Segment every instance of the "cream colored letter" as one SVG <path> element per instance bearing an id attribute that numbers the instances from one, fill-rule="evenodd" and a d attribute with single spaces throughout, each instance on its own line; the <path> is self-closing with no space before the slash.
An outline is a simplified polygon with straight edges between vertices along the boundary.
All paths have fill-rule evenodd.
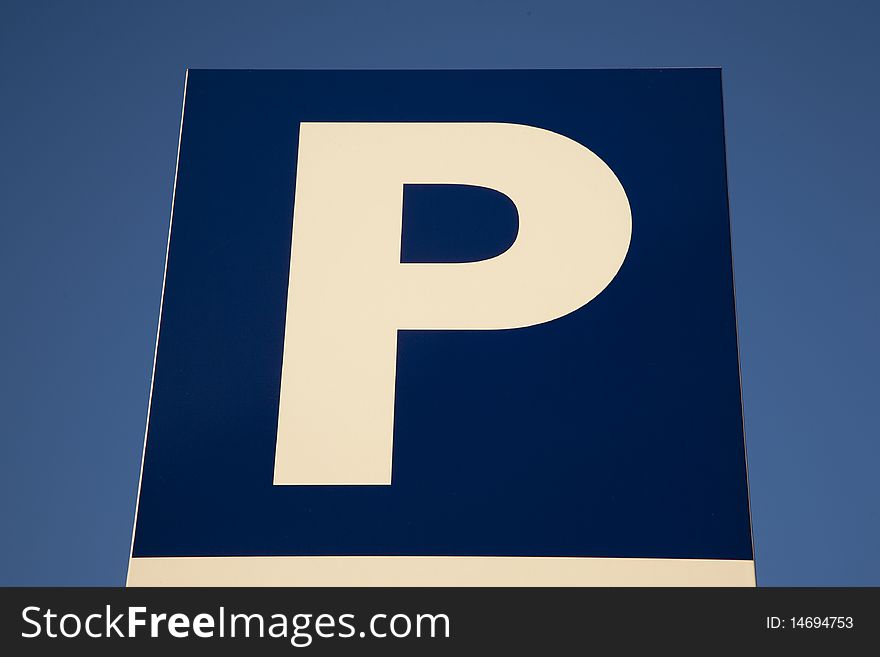
<path id="1" fill-rule="evenodd" d="M 495 123 L 302 123 L 300 128 L 291 261 L 274 479 L 275 485 L 390 485 L 397 334 L 399 329 L 509 329 L 544 323 L 574 312 L 599 294 L 617 274 L 628 251 L 631 233 L 631 213 L 624 189 L 611 169 L 589 149 L 557 133 L 523 125 Z M 483 261 L 463 263 L 400 263 L 403 184 L 469 184 L 497 190 L 511 198 L 519 214 L 519 232 L 513 245 L 501 255 Z"/>

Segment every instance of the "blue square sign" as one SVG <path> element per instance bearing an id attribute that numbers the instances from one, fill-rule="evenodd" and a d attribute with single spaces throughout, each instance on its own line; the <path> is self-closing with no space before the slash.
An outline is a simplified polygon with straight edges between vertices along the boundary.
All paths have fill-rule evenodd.
<path id="1" fill-rule="evenodd" d="M 162 308 L 128 584 L 447 585 L 754 584 L 727 194 L 721 76 L 719 69 L 647 70 L 361 71 L 188 71 Z"/>

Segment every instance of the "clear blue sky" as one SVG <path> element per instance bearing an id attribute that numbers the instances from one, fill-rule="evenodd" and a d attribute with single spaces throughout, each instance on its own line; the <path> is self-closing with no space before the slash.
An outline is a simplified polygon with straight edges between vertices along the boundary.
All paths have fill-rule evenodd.
<path id="1" fill-rule="evenodd" d="M 0 26 L 0 287 L 4 307 L 0 331 L 0 584 L 121 584 L 125 579 L 162 279 L 185 67 L 350 68 L 410 68 L 723 66 L 732 218 L 752 507 L 759 583 L 766 585 L 880 585 L 880 422 L 878 418 L 880 227 L 876 205 L 879 98 L 876 36 L 880 7 L 871 2 L 488 2 L 430 2 L 5 2 Z"/>

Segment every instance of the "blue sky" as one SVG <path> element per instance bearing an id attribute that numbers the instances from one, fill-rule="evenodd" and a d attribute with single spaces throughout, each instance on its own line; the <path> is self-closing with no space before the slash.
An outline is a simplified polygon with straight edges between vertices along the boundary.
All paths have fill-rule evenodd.
<path id="1" fill-rule="evenodd" d="M 414 68 L 723 66 L 734 253 L 752 506 L 759 582 L 765 585 L 880 585 L 880 507 L 877 331 L 880 227 L 875 201 L 880 103 L 874 30 L 880 9 L 872 2 L 511 2 L 216 2 L 86 3 L 6 2 L 0 32 L 0 288 L 4 301 L 0 379 L 0 584 L 122 584 L 126 569 L 160 297 L 185 67 Z"/>

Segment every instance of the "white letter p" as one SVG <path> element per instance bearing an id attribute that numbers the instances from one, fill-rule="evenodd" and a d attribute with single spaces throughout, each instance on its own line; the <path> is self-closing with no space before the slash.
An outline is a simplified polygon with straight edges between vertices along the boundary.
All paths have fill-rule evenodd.
<path id="1" fill-rule="evenodd" d="M 390 485 L 397 333 L 401 329 L 484 330 L 519 328 L 547 322 L 569 314 L 593 299 L 610 283 L 622 265 L 630 243 L 631 213 L 624 189 L 611 169 L 589 149 L 557 133 L 523 125 L 495 123 L 302 123 L 300 129 L 291 261 L 274 478 L 275 485 Z M 517 207 L 520 228 L 514 244 L 502 254 L 484 261 L 461 263 L 400 263 L 404 184 L 454 184 L 486 187 L 507 195 Z"/>

